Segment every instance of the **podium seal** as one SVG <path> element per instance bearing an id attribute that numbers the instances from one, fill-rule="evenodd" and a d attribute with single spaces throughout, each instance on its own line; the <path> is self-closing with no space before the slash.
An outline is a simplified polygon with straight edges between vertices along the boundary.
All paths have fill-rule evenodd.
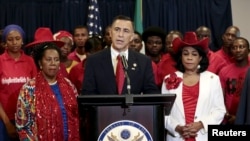
<path id="1" fill-rule="evenodd" d="M 120 120 L 109 125 L 103 130 L 99 136 L 98 141 L 153 141 L 151 136 L 147 129 L 145 127 L 138 123 L 134 121 L 128 120 Z"/>

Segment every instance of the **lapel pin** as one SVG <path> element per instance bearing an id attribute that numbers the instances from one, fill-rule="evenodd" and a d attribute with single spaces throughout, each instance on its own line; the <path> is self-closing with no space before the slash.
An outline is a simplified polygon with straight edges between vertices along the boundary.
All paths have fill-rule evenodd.
<path id="1" fill-rule="evenodd" d="M 133 63 L 133 67 L 136 67 L 138 65 L 135 63 Z"/>

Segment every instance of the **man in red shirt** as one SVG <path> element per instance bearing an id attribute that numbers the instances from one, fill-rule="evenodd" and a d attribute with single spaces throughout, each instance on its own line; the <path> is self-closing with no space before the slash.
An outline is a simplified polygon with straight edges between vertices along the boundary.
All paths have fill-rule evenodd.
<path id="1" fill-rule="evenodd" d="M 74 51 L 69 54 L 68 57 L 69 59 L 74 60 L 78 62 L 80 62 L 86 58 L 85 48 L 85 44 L 88 38 L 89 38 L 88 29 L 86 26 L 80 26 L 82 25 L 75 27 L 73 35 L 73 38 L 75 47 Z"/>
<path id="2" fill-rule="evenodd" d="M 232 47 L 230 49 L 235 62 L 225 67 L 221 70 L 219 74 L 224 94 L 226 109 L 227 107 L 227 113 L 224 120 L 224 124 L 233 124 L 236 117 L 235 117 L 237 110 L 241 93 L 242 88 L 246 73 L 250 65 L 249 60 L 248 54 L 249 52 L 249 43 L 245 38 L 239 37 L 234 40 Z"/>
<path id="3" fill-rule="evenodd" d="M 226 61 L 220 56 L 212 51 L 208 48 L 207 51 L 207 55 L 209 59 L 209 65 L 207 70 L 212 72 L 216 74 L 219 74 L 219 72 L 223 67 L 227 65 Z M 209 43 L 210 46 L 211 44 L 211 31 L 208 27 L 204 26 L 201 26 L 197 28 L 196 33 L 199 40 L 201 40 L 207 37 L 209 40 L 210 45 Z"/>
<path id="4" fill-rule="evenodd" d="M 224 34 L 222 36 L 223 44 L 220 50 L 219 50 L 214 53 L 220 56 L 225 60 L 227 64 L 233 63 L 232 54 L 230 52 L 230 47 L 235 39 L 235 38 L 240 36 L 240 29 L 238 27 L 234 26 L 229 26 L 226 30 Z"/>

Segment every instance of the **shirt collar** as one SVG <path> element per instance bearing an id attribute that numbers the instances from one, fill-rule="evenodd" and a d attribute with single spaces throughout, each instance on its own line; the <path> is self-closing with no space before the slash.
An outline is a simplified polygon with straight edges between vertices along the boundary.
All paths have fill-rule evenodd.
<path id="1" fill-rule="evenodd" d="M 111 48 L 111 55 L 112 59 L 116 58 L 119 54 L 123 54 L 126 58 L 128 61 L 128 48 L 126 51 L 122 52 L 118 52 L 117 50 L 113 49 L 112 45 L 110 48 Z"/>

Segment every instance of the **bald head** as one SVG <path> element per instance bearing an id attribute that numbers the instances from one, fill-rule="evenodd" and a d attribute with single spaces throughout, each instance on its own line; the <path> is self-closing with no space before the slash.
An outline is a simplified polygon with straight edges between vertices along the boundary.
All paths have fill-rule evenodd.
<path id="1" fill-rule="evenodd" d="M 208 39 L 209 37 L 209 41 L 211 44 L 211 31 L 208 27 L 204 26 L 201 26 L 197 28 L 196 31 L 197 36 L 199 40 L 201 40 L 207 37 Z"/>
<path id="2" fill-rule="evenodd" d="M 229 26 L 224 33 L 222 37 L 224 50 L 228 50 L 228 49 L 232 44 L 235 39 L 240 36 L 240 29 L 236 26 Z"/>

